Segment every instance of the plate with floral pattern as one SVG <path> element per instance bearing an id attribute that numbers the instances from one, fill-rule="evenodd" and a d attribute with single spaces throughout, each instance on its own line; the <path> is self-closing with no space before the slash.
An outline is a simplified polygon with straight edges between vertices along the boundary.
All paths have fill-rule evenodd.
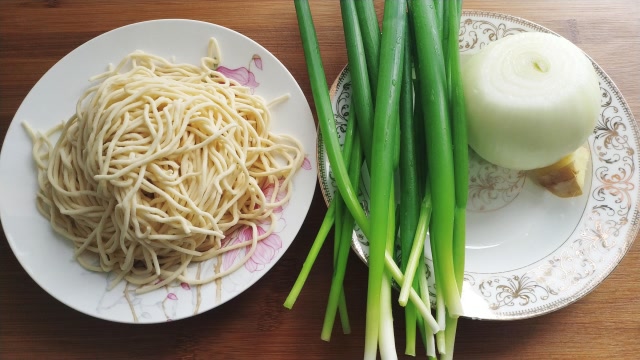
<path id="1" fill-rule="evenodd" d="M 467 240 L 465 274 L 462 297 L 464 316 L 477 319 L 510 320 L 539 316 L 567 306 L 589 293 L 611 273 L 630 247 L 638 232 L 639 178 L 637 169 L 640 135 L 637 124 L 621 93 L 600 66 L 593 62 L 601 87 L 601 110 L 596 127 L 588 141 L 591 157 L 583 195 L 568 199 L 556 197 L 529 179 L 525 172 L 506 169 L 487 162 L 470 150 L 469 197 L 467 212 Z M 527 31 L 552 32 L 544 27 L 518 17 L 486 12 L 466 11 L 462 14 L 459 42 L 462 57 L 472 54 L 500 38 Z M 344 68 L 332 87 L 332 104 L 338 132 L 343 139 L 351 98 L 351 86 L 348 68 Z M 322 140 L 319 136 L 317 155 L 321 188 L 326 201 L 330 202 L 335 191 L 335 184 Z M 366 262 L 368 255 L 368 241 L 357 228 L 353 237 L 352 249 Z M 368 178 L 364 175 L 359 188 L 360 201 L 366 208 L 368 204 Z M 429 246 L 425 246 L 426 274 L 433 292 L 432 264 Z"/>
<path id="2" fill-rule="evenodd" d="M 313 117 L 306 98 L 294 78 L 279 60 L 256 42 L 230 29 L 200 21 L 170 19 L 136 23 L 107 32 L 78 47 L 53 66 L 38 82 L 23 101 L 8 130 L 0 158 L 0 214 L 8 242 L 20 263 L 33 279 L 56 299 L 77 310 L 94 317 L 125 323 L 156 323 L 190 317 L 219 306 L 246 290 L 274 266 L 296 237 L 311 204 L 317 177 L 316 159 L 313 155 L 316 147 L 316 132 Z M 113 275 L 86 271 L 73 258 L 73 246 L 69 241 L 54 233 L 49 223 L 36 209 L 36 171 L 31 154 L 32 143 L 20 122 L 27 121 L 35 129 L 45 131 L 74 113 L 77 100 L 90 85 L 89 78 L 105 71 L 110 63 L 116 64 L 129 53 L 140 50 L 175 61 L 198 65 L 207 52 L 209 41 L 212 36 L 217 40 L 221 54 L 221 62 L 217 70 L 250 88 L 268 102 L 287 94 L 289 98 L 272 106 L 272 133 L 292 135 L 302 143 L 307 156 L 293 179 L 294 190 L 289 202 L 278 211 L 274 234 L 259 242 L 254 253 L 244 265 L 229 275 L 209 284 L 194 286 L 177 282 L 148 293 L 137 294 L 134 287 L 122 282 L 113 289 L 107 289 Z M 211 260 L 190 265 L 189 273 L 205 278 L 229 268 L 245 256 L 247 249 L 239 248 Z M 223 239 L 223 246 L 230 246 L 251 237 L 252 231 L 241 227 Z M 268 224 L 258 225 L 258 232 L 264 231 Z M 265 188 L 267 196 L 273 189 Z"/>

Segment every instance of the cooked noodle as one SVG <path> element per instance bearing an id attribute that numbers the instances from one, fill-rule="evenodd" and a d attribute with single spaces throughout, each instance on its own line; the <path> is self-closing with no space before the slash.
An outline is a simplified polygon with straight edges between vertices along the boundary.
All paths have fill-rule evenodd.
<path id="1" fill-rule="evenodd" d="M 302 145 L 291 136 L 269 133 L 271 117 L 266 101 L 235 81 L 214 70 L 218 66 L 217 45 L 212 40 L 208 56 L 203 58 L 200 66 L 171 63 L 163 58 L 141 52 L 135 52 L 126 57 L 114 68 L 94 78 L 98 83 L 87 90 L 77 103 L 76 112 L 69 120 L 43 134 L 35 132 L 25 123 L 34 143 L 33 154 L 38 170 L 37 207 L 56 231 L 73 242 L 76 258 L 83 267 L 95 271 L 117 273 L 113 285 L 123 279 L 138 287 L 139 292 L 149 291 L 177 280 L 193 284 L 204 284 L 233 272 L 251 257 L 258 242 L 271 234 L 275 225 L 274 210 L 287 202 L 292 194 L 292 177 L 304 160 Z M 186 270 L 190 263 L 211 259 L 225 252 L 249 246 L 246 256 L 232 267 L 207 278 L 189 277 Z M 224 247 L 223 239 L 244 224 L 253 230 L 252 240 Z M 269 229 L 259 235 L 257 228 L 260 223 L 269 224 Z M 268 199 L 263 190 L 270 184 L 275 188 Z M 61 137 L 54 143 L 50 138 L 58 133 Z M 278 194 L 285 194 L 283 199 L 275 199 Z"/>

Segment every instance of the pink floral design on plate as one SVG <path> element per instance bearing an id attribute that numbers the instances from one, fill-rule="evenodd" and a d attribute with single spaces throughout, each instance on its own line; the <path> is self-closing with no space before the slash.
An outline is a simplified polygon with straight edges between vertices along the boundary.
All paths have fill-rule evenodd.
<path id="1" fill-rule="evenodd" d="M 252 60 L 256 67 L 257 68 L 261 70 L 263 65 L 262 60 L 260 56 L 256 54 L 254 54 L 252 58 Z"/>
<path id="2" fill-rule="evenodd" d="M 251 70 L 252 63 L 257 69 L 262 70 L 263 66 L 262 58 L 258 55 L 254 54 L 249 62 L 248 67 L 231 68 L 223 66 L 219 66 L 216 70 L 221 73 L 225 76 L 231 79 L 235 80 L 242 85 L 250 88 L 253 93 L 255 88 L 259 86 L 259 84 L 255 78 L 255 74 Z"/>
<path id="3" fill-rule="evenodd" d="M 244 265 L 247 270 L 251 272 L 261 271 L 274 259 L 277 252 L 282 246 L 282 240 L 277 234 L 273 233 L 271 235 L 257 243 L 255 252 L 251 257 Z M 235 262 L 240 258 L 244 257 L 250 250 L 250 246 L 237 249 L 226 252 L 222 256 L 222 269 L 226 270 L 232 267 Z M 228 241 L 225 242 L 223 246 L 229 246 L 251 240 L 253 236 L 251 227 L 246 226 L 241 228 L 231 235 Z M 259 235 L 265 234 L 265 230 L 258 226 L 257 229 Z"/>
<path id="4" fill-rule="evenodd" d="M 251 88 L 252 90 L 256 88 L 259 84 L 255 79 L 255 75 L 250 70 L 245 67 L 236 68 L 234 69 L 228 68 L 224 66 L 218 66 L 217 71 L 221 73 L 227 77 L 235 80 L 242 85 Z"/>
<path id="5" fill-rule="evenodd" d="M 306 170 L 310 170 L 312 169 L 310 160 L 306 157 L 304 159 L 301 167 Z"/>
<path id="6" fill-rule="evenodd" d="M 271 183 L 266 186 L 266 187 L 262 189 L 264 195 L 268 202 L 269 201 L 270 201 L 272 197 L 275 190 L 275 185 Z M 274 202 L 278 202 L 285 198 L 286 194 L 286 189 L 281 188 L 280 186 L 279 190 L 279 192 L 276 196 Z M 273 209 L 274 214 L 275 213 L 281 213 L 283 210 L 282 206 Z M 282 182 L 279 183 L 282 184 Z"/>

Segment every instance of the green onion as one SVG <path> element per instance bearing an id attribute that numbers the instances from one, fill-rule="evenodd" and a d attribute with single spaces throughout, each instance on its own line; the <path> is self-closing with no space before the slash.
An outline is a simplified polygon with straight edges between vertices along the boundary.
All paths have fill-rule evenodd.
<path id="1" fill-rule="evenodd" d="M 351 110 L 355 109 L 359 123 L 358 128 L 366 162 L 370 165 L 371 157 L 374 109 L 374 104 L 371 92 L 371 87 L 367 70 L 367 62 L 364 49 L 362 36 L 359 27 L 355 4 L 355 0 L 340 0 L 343 25 L 352 87 L 352 97 Z"/>
<path id="2" fill-rule="evenodd" d="M 431 310 L 422 299 L 418 293 L 412 288 L 409 294 L 409 298 L 415 306 L 420 316 L 424 319 L 425 323 L 434 333 L 441 329 L 445 329 L 440 327 L 432 315 Z M 396 283 L 402 285 L 404 282 L 404 275 L 396 265 L 390 253 L 388 251 L 385 255 L 385 265 L 387 265 L 386 269 Z"/>
<path id="3" fill-rule="evenodd" d="M 345 205 L 341 198 L 339 192 L 336 192 L 329 206 L 319 231 L 314 241 L 296 281 L 285 302 L 284 306 L 290 309 L 297 299 L 316 259 L 332 226 L 339 224 L 335 220 L 338 207 Z M 342 148 L 342 157 L 345 161 L 345 165 L 349 166 L 349 161 L 352 151 L 352 147 L 356 124 L 355 119 L 350 112 L 344 137 L 345 139 Z M 343 324 L 343 331 L 348 334 L 348 320 L 341 316 Z M 345 306 L 341 299 L 341 309 Z M 338 219 L 342 218 L 341 214 Z M 340 310 L 346 312 L 347 310 Z"/>
<path id="4" fill-rule="evenodd" d="M 418 164 L 416 160 L 416 153 L 414 125 L 411 50 L 411 38 L 407 23 L 404 54 L 405 58 L 402 73 L 402 81 L 400 97 L 400 141 L 400 156 L 399 160 L 400 176 L 400 212 L 399 220 L 401 256 L 401 268 L 407 276 L 407 265 L 412 247 L 415 243 L 414 236 L 418 222 L 420 208 L 418 178 Z M 405 354 L 415 355 L 416 321 L 416 314 L 414 306 L 406 303 L 408 296 L 407 288 L 405 294 L 405 307 L 405 331 L 406 335 Z M 416 290 L 418 282 L 413 280 L 411 284 L 403 283 L 403 288 L 413 285 Z M 426 235 L 417 241 L 424 243 Z"/>
<path id="5" fill-rule="evenodd" d="M 332 201 L 326 213 L 323 221 L 314 241 L 300 272 L 289 294 L 284 303 L 284 307 L 291 309 L 298 297 L 314 263 L 326 238 L 332 227 L 335 219 L 335 201 Z"/>
<path id="6" fill-rule="evenodd" d="M 449 360 L 453 358 L 455 339 L 458 321 L 458 318 L 453 318 L 447 315 L 446 322 L 446 327 L 444 332 L 443 330 L 443 337 L 442 341 L 444 342 L 444 351 L 441 351 L 441 360 Z"/>
<path id="7" fill-rule="evenodd" d="M 341 198 L 339 192 L 336 192 L 330 204 L 323 221 L 305 261 L 296 281 L 290 293 L 285 301 L 284 306 L 291 309 L 300 293 L 305 282 L 331 228 L 335 224 L 339 224 L 335 220 L 338 205 L 345 206 Z M 350 155 L 351 156 L 356 124 L 355 117 L 350 113 L 348 119 L 342 151 L 342 157 L 345 162 L 346 166 L 349 166 Z M 346 331 L 349 326 L 344 327 L 349 322 L 342 315 L 341 317 L 343 324 L 343 331 Z M 338 219 L 343 218 L 340 215 Z"/>
<path id="8" fill-rule="evenodd" d="M 381 359 L 394 359 L 397 357 L 396 352 L 394 334 L 392 308 L 392 283 L 390 278 L 388 272 L 384 272 L 382 277 L 382 281 L 380 295 L 380 325 L 378 334 L 380 355 Z M 393 252 L 396 232 L 396 207 L 395 196 L 392 183 L 392 187 L 388 201 L 388 208 L 387 215 L 388 223 L 385 248 L 385 254 L 389 254 Z"/>
<path id="9" fill-rule="evenodd" d="M 453 148 L 455 183 L 456 209 L 455 213 L 454 244 L 455 271 L 460 292 L 464 276 L 465 250 L 465 216 L 468 197 L 468 190 L 469 186 L 468 173 L 469 166 L 468 153 L 467 127 L 465 105 L 460 68 L 460 58 L 458 44 L 459 20 L 461 16 L 462 0 L 456 0 L 456 7 L 450 9 L 449 32 L 449 57 L 448 70 L 451 75 L 450 98 L 452 121 Z"/>
<path id="10" fill-rule="evenodd" d="M 376 359 L 378 340 L 380 329 L 380 299 L 384 268 L 385 251 L 389 224 L 389 204 L 391 195 L 393 174 L 393 160 L 396 124 L 393 120 L 398 118 L 393 113 L 398 110 L 402 66 L 406 16 L 406 1 L 395 1 L 385 3 L 383 22 L 382 38 L 380 47 L 389 50 L 380 54 L 380 64 L 374 121 L 373 142 L 374 146 L 372 150 L 370 212 L 371 230 L 368 237 L 369 241 L 369 273 L 366 318 L 365 345 L 364 358 L 369 359 Z"/>
<path id="11" fill-rule="evenodd" d="M 369 0 L 357 0 L 355 2 L 357 15 L 364 48 L 371 87 L 372 91 L 376 91 L 379 71 L 380 28 L 379 30 L 378 20 L 373 1 Z"/>
<path id="12" fill-rule="evenodd" d="M 369 222 L 357 198 L 357 193 L 348 179 L 347 168 L 344 161 L 340 155 L 340 147 L 334 120 L 328 88 L 322 62 L 315 30 L 308 0 L 294 0 L 299 28 L 313 96 L 315 101 L 316 111 L 320 128 L 327 151 L 327 155 L 336 180 L 336 184 L 340 193 L 344 200 L 347 207 L 358 225 L 364 233 L 369 233 Z"/>
<path id="13" fill-rule="evenodd" d="M 435 270 L 438 287 L 442 289 L 446 306 L 451 316 L 456 317 L 462 314 L 462 310 L 456 278 L 454 274 L 453 245 L 453 234 L 455 199 L 453 155 L 449 122 L 446 83 L 446 75 L 439 35 L 437 31 L 435 14 L 431 0 L 411 0 L 411 14 L 413 20 L 418 66 L 417 71 L 421 84 L 419 98 L 423 103 L 425 114 L 428 169 L 430 177 L 433 210 L 430 231 L 431 241 L 435 244 L 434 263 L 437 267 Z"/>
<path id="14" fill-rule="evenodd" d="M 334 230 L 334 274 L 342 273 L 343 278 L 346 270 L 346 262 L 343 264 L 338 261 L 340 244 L 343 238 L 343 228 L 347 228 L 350 233 L 353 226 L 354 220 L 350 213 L 347 211 L 345 203 L 339 193 L 336 193 L 333 200 L 336 204 L 336 218 Z M 350 112 L 348 118 L 347 126 L 344 136 L 345 139 L 343 144 L 342 155 L 346 165 L 350 169 L 350 161 L 351 155 L 355 152 L 360 153 L 359 141 L 356 148 L 352 150 L 354 146 L 355 130 L 357 124 L 354 113 Z M 347 334 L 350 333 L 350 326 L 349 322 L 345 296 L 341 282 L 340 282 L 338 306 L 343 333 Z"/>
<path id="15" fill-rule="evenodd" d="M 466 209 L 468 197 L 468 151 L 467 128 L 465 109 L 465 104 L 460 71 L 459 46 L 458 37 L 462 7 L 462 0 L 456 0 L 453 4 L 449 3 L 445 6 L 448 16 L 448 36 L 446 45 L 448 49 L 447 60 L 447 70 L 449 82 L 449 102 L 451 107 L 453 150 L 455 181 L 455 201 L 453 244 L 454 270 L 459 293 L 462 294 L 462 285 L 464 280 L 466 223 Z M 448 316 L 446 321 L 445 340 L 445 354 L 444 359 L 452 359 L 453 355 L 457 325 L 457 318 Z"/>
<path id="16" fill-rule="evenodd" d="M 324 141 L 332 170 L 337 180 L 338 189 L 354 218 L 355 222 L 359 226 L 365 237 L 370 238 L 371 234 L 369 222 L 358 202 L 354 188 L 348 180 L 347 172 L 345 163 L 340 155 L 340 148 L 332 112 L 327 84 L 319 52 L 319 48 L 309 6 L 308 0 L 295 0 L 294 4 L 296 9 L 303 47 L 307 64 L 307 68 L 320 126 L 320 133 Z M 401 285 L 403 281 L 403 275 L 390 256 L 383 263 L 393 276 L 395 281 Z M 420 308 L 421 302 L 417 292 L 413 291 L 408 298 Z"/>
<path id="17" fill-rule="evenodd" d="M 443 33 L 444 19 L 444 3 L 451 0 L 434 0 L 436 17 L 438 26 L 438 33 L 441 34 Z"/>
<path id="18" fill-rule="evenodd" d="M 428 281 L 426 275 L 426 266 L 425 261 L 423 256 L 419 260 L 417 273 L 420 275 L 417 277 L 419 284 L 420 292 L 420 296 L 422 300 L 425 304 L 431 304 Z M 422 323 L 420 327 L 422 331 L 425 342 L 426 352 L 428 357 L 435 357 L 436 353 L 434 335 L 433 329 L 428 326 L 425 326 L 424 321 L 421 317 L 419 323 Z"/>
<path id="19" fill-rule="evenodd" d="M 442 1 L 442 13 L 437 14 L 440 18 L 440 23 L 439 32 L 441 40 L 441 44 L 443 53 L 443 57 L 445 65 L 445 68 L 448 67 L 449 49 L 448 44 L 449 34 L 450 6 L 454 0 L 448 0 L 446 1 Z M 447 89 L 449 89 L 450 80 L 449 77 L 449 70 L 446 71 L 447 77 Z"/>
<path id="20" fill-rule="evenodd" d="M 450 3 L 436 0 L 410 0 L 410 14 L 416 41 L 408 40 L 407 1 L 387 1 L 385 5 L 381 37 L 373 2 L 366 0 L 341 0 L 341 9 L 353 90 L 350 130 L 358 126 L 351 154 L 346 159 L 349 145 L 345 143 L 342 156 L 308 0 L 294 0 L 320 130 L 338 188 L 319 233 L 285 306 L 292 307 L 331 226 L 335 222 L 334 272 L 321 338 L 329 340 L 338 310 L 346 333 L 350 330 L 343 287 L 354 222 L 369 240 L 369 270 L 364 358 L 375 358 L 379 349 L 382 358 L 396 357 L 393 336 L 391 277 L 400 285 L 399 304 L 406 306 L 407 353 L 415 354 L 416 323 L 420 326 L 428 357 L 435 358 L 434 332 L 439 352 L 448 359 L 452 356 L 458 317 L 462 312 L 460 299 L 464 270 L 464 226 L 468 187 L 468 160 L 463 101 L 460 80 L 457 41 L 461 2 Z M 427 228 L 430 234 L 436 284 L 436 321 L 431 312 L 423 252 Z M 366 216 L 356 196 L 363 153 L 370 173 L 370 219 Z M 402 257 L 399 268 L 393 260 L 393 243 L 399 229 Z M 394 176 L 397 165 L 399 169 L 400 191 L 399 212 L 395 212 Z M 409 42 L 414 44 L 417 79 L 412 90 L 411 62 Z M 354 113 L 360 122 L 355 125 Z"/>
<path id="21" fill-rule="evenodd" d="M 350 334 L 351 332 L 351 328 L 347 309 L 346 304 L 346 297 L 343 289 L 340 295 L 340 296 L 338 308 L 340 316 L 342 329 L 343 329 L 343 334 Z"/>
<path id="22" fill-rule="evenodd" d="M 346 212 L 341 219 L 337 219 L 336 223 L 343 222 L 340 228 L 336 227 L 335 238 L 340 240 L 337 243 L 337 253 L 331 285 L 328 304 L 326 309 L 321 338 L 326 341 L 330 339 L 337 308 L 340 297 L 343 292 L 343 285 L 353 230 L 353 218 L 350 213 Z M 349 163 L 349 175 L 353 185 L 357 185 L 360 180 L 360 172 L 362 161 L 362 154 L 360 142 L 360 137 L 356 134 L 353 145 L 353 149 Z M 353 119 L 353 111 L 350 111 L 350 118 Z"/>
<path id="23" fill-rule="evenodd" d="M 418 265 L 418 259 L 423 256 L 424 243 L 426 238 L 432 211 L 431 204 L 431 195 L 429 190 L 427 189 L 421 205 L 420 216 L 412 246 L 410 250 L 405 273 L 405 283 L 402 285 L 398 302 L 404 307 L 407 303 L 409 294 Z"/>
<path id="24" fill-rule="evenodd" d="M 419 280 L 414 277 L 417 271 L 420 260 L 424 261 L 424 255 L 423 251 L 431 214 L 430 194 L 426 193 L 422 203 L 419 220 L 406 266 L 405 273 L 405 281 L 401 288 L 399 299 L 400 306 L 411 306 L 411 311 L 405 310 L 405 313 L 414 317 L 407 320 L 412 322 L 407 324 L 407 347 L 404 352 L 415 356 L 415 332 L 416 324 L 415 311 L 411 305 L 407 303 L 409 294 L 409 290 L 416 287 Z M 424 276 L 424 273 L 418 273 L 418 276 Z"/>

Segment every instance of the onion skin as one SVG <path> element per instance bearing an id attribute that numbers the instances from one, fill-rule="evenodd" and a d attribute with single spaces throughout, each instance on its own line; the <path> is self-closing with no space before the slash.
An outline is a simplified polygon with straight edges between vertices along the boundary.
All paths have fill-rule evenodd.
<path id="1" fill-rule="evenodd" d="M 469 130 L 469 145 L 484 159 L 499 166 L 520 170 L 530 170 L 551 165 L 581 147 L 594 130 L 600 109 L 600 89 L 597 75 L 590 60 L 580 49 L 566 39 L 547 33 L 527 32 L 505 37 L 491 44 L 465 61 L 462 68 L 462 75 Z"/>

